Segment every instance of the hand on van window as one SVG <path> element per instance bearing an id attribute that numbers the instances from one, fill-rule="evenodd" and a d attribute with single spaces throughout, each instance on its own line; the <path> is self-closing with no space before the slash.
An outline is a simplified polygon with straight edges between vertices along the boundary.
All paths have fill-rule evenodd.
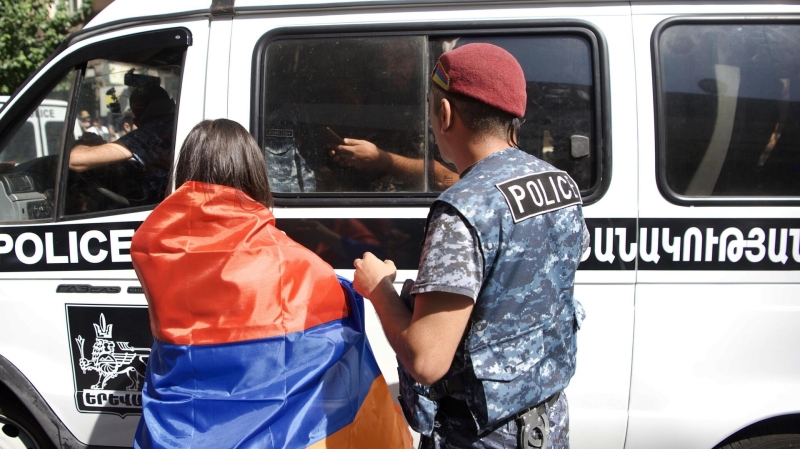
<path id="1" fill-rule="evenodd" d="M 331 154 L 339 165 L 346 167 L 353 167 L 360 170 L 374 170 L 386 172 L 394 176 L 409 179 L 419 179 L 423 173 L 425 164 L 423 159 L 413 159 L 380 149 L 374 143 L 364 140 L 345 138 L 344 143 L 331 150 Z M 434 161 L 435 190 L 443 190 L 456 183 L 460 178 L 458 174 L 450 170 L 438 161 Z"/>

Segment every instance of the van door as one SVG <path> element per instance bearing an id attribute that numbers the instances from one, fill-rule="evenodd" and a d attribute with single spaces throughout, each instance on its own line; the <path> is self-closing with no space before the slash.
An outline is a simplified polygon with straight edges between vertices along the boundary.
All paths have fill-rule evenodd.
<path id="1" fill-rule="evenodd" d="M 95 29 L 53 58 L 7 106 L 0 117 L 0 282 L 0 361 L 5 369 L 18 371 L 29 385 L 8 385 L 12 391 L 28 388 L 38 393 L 71 435 L 61 435 L 62 441 L 105 446 L 130 446 L 140 413 L 142 380 L 152 342 L 145 299 L 131 265 L 128 249 L 133 232 L 165 194 L 175 146 L 202 117 L 203 78 L 188 75 L 205 73 L 207 21 L 197 20 L 177 24 L 140 27 L 100 34 Z M 90 147 L 106 143 L 104 133 L 130 150 L 135 157 L 97 166 L 70 169 L 70 154 L 82 145 Z M 42 151 L 29 154 L 18 151 L 28 117 L 33 113 L 39 121 L 43 138 Z M 115 120 L 131 108 L 138 129 L 122 136 L 114 128 Z"/>
<path id="2" fill-rule="evenodd" d="M 636 319 L 629 429 L 626 448 L 710 448 L 751 423 L 800 411 L 800 365 L 796 362 L 800 347 L 800 220 L 800 151 L 800 70 L 800 21 L 795 17 L 781 17 L 788 12 L 800 13 L 798 6 L 748 6 L 673 6 L 665 16 L 663 6 L 634 5 L 634 32 L 638 81 L 640 212 L 640 252 L 636 299 Z M 711 15 L 723 11 L 731 16 Z"/>
<path id="3" fill-rule="evenodd" d="M 528 106 L 519 140 L 521 148 L 567 171 L 580 184 L 593 245 L 577 275 L 576 295 L 589 314 L 579 335 L 578 371 L 567 391 L 570 403 L 572 447 L 621 448 L 625 439 L 632 344 L 636 245 L 636 142 L 633 51 L 629 6 L 597 6 L 577 8 L 554 6 L 500 8 L 488 3 L 473 9 L 439 5 L 423 6 L 418 10 L 388 6 L 377 8 L 309 6 L 301 13 L 286 11 L 278 18 L 249 6 L 246 16 L 233 17 L 228 80 L 228 118 L 249 124 L 267 157 L 278 227 L 328 261 L 343 276 L 353 278 L 352 261 L 366 250 L 393 260 L 398 268 L 397 284 L 416 276 L 428 207 L 437 195 L 459 178 L 440 161 L 428 124 L 426 100 L 432 69 L 440 53 L 469 42 L 489 42 L 506 48 L 520 61 L 528 81 Z M 346 166 L 329 151 L 340 137 L 364 140 L 405 163 L 406 172 L 392 171 L 378 165 Z M 397 388 L 397 362 L 374 313 L 367 313 L 367 333 L 389 387 Z"/>

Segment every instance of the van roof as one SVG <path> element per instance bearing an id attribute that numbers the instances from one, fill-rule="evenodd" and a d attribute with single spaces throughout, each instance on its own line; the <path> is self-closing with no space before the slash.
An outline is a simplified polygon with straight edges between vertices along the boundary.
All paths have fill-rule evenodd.
<path id="1" fill-rule="evenodd" d="M 116 0 L 105 8 L 87 24 L 84 28 L 94 28 L 112 23 L 186 15 L 210 15 L 267 11 L 277 11 L 325 8 L 342 8 L 364 6 L 371 7 L 458 4 L 485 4 L 496 3 L 498 0 L 168 0 Z M 652 2 L 658 0 L 629 0 L 625 1 L 605 0 L 530 0 L 524 1 L 512 0 L 507 3 L 571 3 L 575 4 L 598 3 L 612 3 L 623 4 L 635 2 Z"/>

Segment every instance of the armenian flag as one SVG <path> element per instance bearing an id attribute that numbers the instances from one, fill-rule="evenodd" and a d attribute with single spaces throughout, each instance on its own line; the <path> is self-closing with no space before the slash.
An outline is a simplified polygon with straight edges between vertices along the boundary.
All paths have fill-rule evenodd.
<path id="1" fill-rule="evenodd" d="M 131 256 L 148 301 L 152 334 L 155 340 L 147 369 L 144 391 L 143 413 L 135 439 L 135 447 L 261 448 L 411 448 L 411 437 L 403 418 L 394 404 L 364 332 L 363 300 L 346 279 L 338 278 L 328 264 L 275 228 L 272 212 L 230 187 L 188 182 L 162 202 L 137 230 L 132 241 Z"/>

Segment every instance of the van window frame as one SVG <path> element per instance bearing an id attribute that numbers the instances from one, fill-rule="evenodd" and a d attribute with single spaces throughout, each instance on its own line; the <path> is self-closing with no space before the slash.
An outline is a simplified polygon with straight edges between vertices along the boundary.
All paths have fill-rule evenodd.
<path id="1" fill-rule="evenodd" d="M 779 25 L 784 24 L 800 26 L 800 16 L 796 15 L 745 16 L 741 15 L 694 15 L 670 17 L 657 24 L 651 35 L 651 62 L 652 66 L 654 111 L 655 115 L 654 125 L 656 160 L 656 182 L 658 190 L 665 199 L 674 204 L 682 206 L 795 206 L 800 204 L 800 197 L 753 196 L 749 197 L 696 197 L 679 194 L 674 191 L 668 186 L 666 168 L 666 101 L 661 95 L 663 84 L 661 56 L 659 44 L 662 33 L 671 27 L 678 25 Z"/>
<path id="2" fill-rule="evenodd" d="M 448 22 L 435 22 L 419 24 L 381 24 L 278 27 L 266 32 L 255 45 L 252 62 L 251 90 L 252 94 L 250 132 L 262 146 L 263 128 L 262 118 L 265 110 L 266 58 L 268 46 L 273 42 L 284 39 L 296 39 L 407 36 L 423 35 L 431 37 L 459 34 L 471 36 L 490 35 L 494 36 L 537 35 L 575 35 L 585 38 L 591 47 L 592 66 L 591 70 L 594 87 L 594 120 L 597 181 L 592 188 L 582 193 L 584 206 L 598 201 L 608 190 L 611 177 L 611 117 L 610 113 L 608 55 L 605 37 L 597 27 L 583 20 L 546 20 L 492 21 L 468 24 Z M 329 207 L 333 206 L 392 207 L 430 206 L 438 196 L 440 192 L 325 192 L 303 193 L 273 192 L 275 205 L 283 207 Z"/>
<path id="3" fill-rule="evenodd" d="M 157 49 L 180 47 L 189 48 L 192 44 L 192 35 L 189 29 L 182 27 L 170 27 L 162 29 L 140 32 L 117 37 L 88 45 L 68 54 L 47 70 L 43 70 L 41 77 L 22 92 L 10 107 L 11 97 L 3 109 L 8 108 L 0 120 L 0 146 L 13 136 L 20 123 L 25 121 L 58 83 L 71 72 L 77 72 L 73 84 L 68 105 L 58 158 L 59 168 L 56 177 L 57 188 L 54 200 L 55 213 L 53 218 L 20 222 L 9 222 L 1 224 L 18 224 L 63 222 L 152 210 L 157 204 L 81 214 L 64 215 L 65 194 L 68 166 L 65 162 L 67 136 L 71 127 L 65 124 L 74 123 L 78 113 L 76 106 L 80 83 L 85 75 L 85 66 L 89 60 L 103 58 L 129 50 Z M 179 91 L 182 89 L 186 54 L 185 49 Z M 179 115 L 180 101 L 176 106 L 176 122 Z"/>

